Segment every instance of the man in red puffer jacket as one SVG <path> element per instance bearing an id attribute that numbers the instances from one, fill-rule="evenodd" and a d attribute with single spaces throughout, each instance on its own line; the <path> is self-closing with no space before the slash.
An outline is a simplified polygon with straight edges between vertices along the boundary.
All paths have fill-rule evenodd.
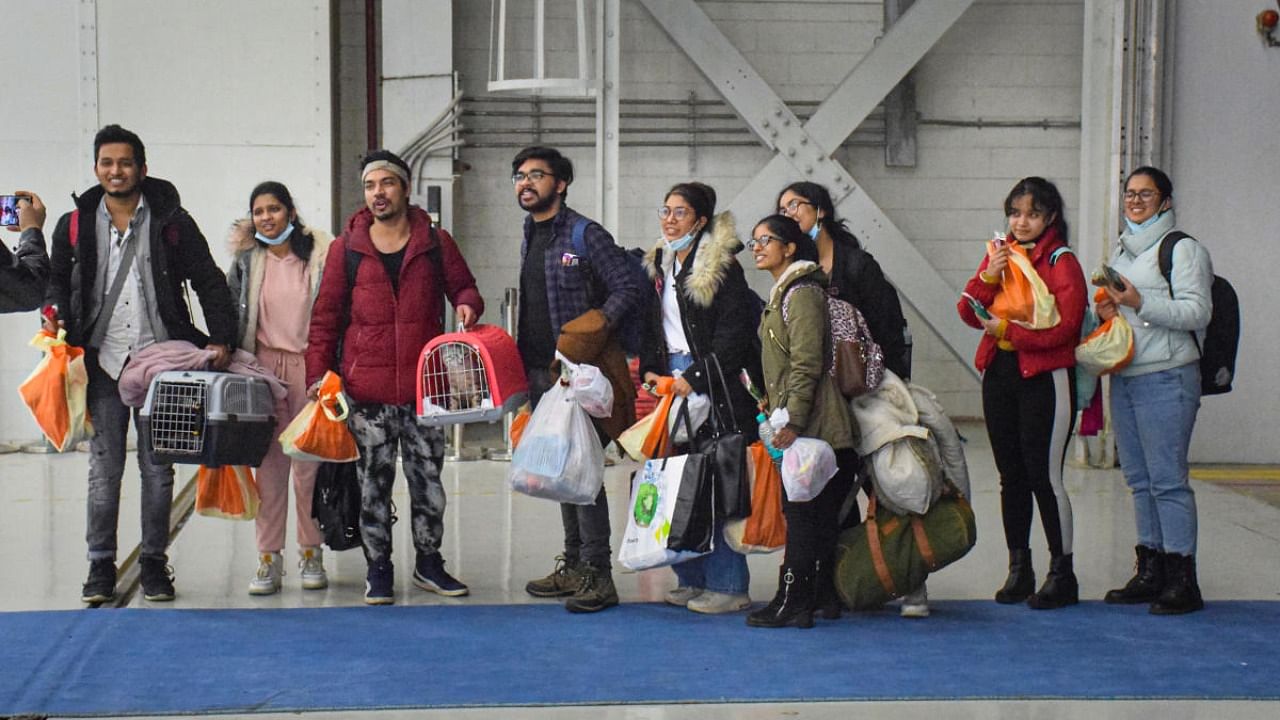
<path id="1" fill-rule="evenodd" d="M 378 150 L 363 158 L 362 175 L 366 206 L 350 218 L 340 239 L 331 244 L 312 315 L 306 359 L 308 382 L 314 385 L 328 369 L 340 373 L 353 408 L 347 423 L 360 450 L 357 472 L 362 489 L 361 534 L 367 563 L 366 604 L 393 604 L 394 571 L 391 560 L 391 496 L 398 445 L 411 499 L 412 533 L 416 554 L 414 585 L 445 596 L 467 595 L 469 588 L 445 571 L 440 551 L 446 497 L 440 478 L 445 440 L 443 432 L 418 420 L 415 406 L 417 361 L 424 344 L 442 332 L 445 296 L 454 307 L 460 327 L 471 327 L 485 308 L 473 276 L 450 234 L 433 226 L 425 210 L 409 204 L 409 167 L 390 151 Z"/>

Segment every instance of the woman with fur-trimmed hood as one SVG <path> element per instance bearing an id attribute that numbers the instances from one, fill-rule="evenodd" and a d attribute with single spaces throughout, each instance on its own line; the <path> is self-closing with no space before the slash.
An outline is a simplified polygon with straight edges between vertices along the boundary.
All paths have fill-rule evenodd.
<path id="1" fill-rule="evenodd" d="M 312 305 L 315 300 L 332 235 L 306 226 L 298 218 L 292 197 L 284 184 L 268 180 L 253 188 L 250 199 L 250 217 L 234 222 L 227 242 L 234 259 L 228 275 L 228 285 L 237 304 L 239 320 L 238 347 L 252 353 L 288 387 L 287 407 L 276 408 L 280 432 L 306 405 L 305 357 Z M 289 459 L 278 442 L 273 442 L 256 475 L 261 502 L 255 522 L 260 565 L 249 583 L 250 595 L 269 595 L 281 590 L 283 571 L 282 553 L 287 528 L 289 475 L 292 469 L 295 499 L 296 530 L 302 588 L 321 589 L 328 586 L 320 547 L 323 537 L 310 513 L 318 463 Z"/>
<path id="2" fill-rule="evenodd" d="M 667 194 L 660 212 L 662 237 L 643 259 L 658 295 L 648 327 L 646 352 L 640 359 L 640 375 L 647 382 L 679 372 L 673 387 L 680 397 L 695 393 L 715 397 L 717 414 L 726 422 L 735 422 L 749 443 L 756 439 L 755 403 L 737 378 L 743 368 L 760 381 L 760 348 L 756 331 L 763 303 L 747 284 L 743 270 L 735 256 L 743 247 L 737 237 L 733 219 L 729 212 L 714 215 L 716 192 L 705 184 L 690 182 L 675 185 Z M 712 553 L 674 566 L 679 586 L 666 594 L 666 602 L 704 613 L 736 612 L 750 605 L 746 559 L 723 542 L 716 542 Z M 713 353 L 723 373 L 727 399 L 710 359 Z M 698 434 L 706 435 L 712 427 L 708 420 Z M 720 536 L 724 519 L 717 519 L 715 533 Z"/>

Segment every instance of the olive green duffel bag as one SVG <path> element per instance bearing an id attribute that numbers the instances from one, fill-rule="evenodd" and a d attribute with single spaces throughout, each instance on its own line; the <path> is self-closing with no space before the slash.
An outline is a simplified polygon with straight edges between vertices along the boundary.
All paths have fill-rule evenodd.
<path id="1" fill-rule="evenodd" d="M 834 582 L 836 590 L 845 605 L 855 610 L 874 609 L 919 587 L 929 574 L 963 557 L 976 543 L 975 516 L 968 502 L 957 493 L 951 492 L 937 499 L 924 516 L 914 515 L 899 516 L 877 505 L 873 496 L 865 524 L 842 532 L 837 544 Z"/>

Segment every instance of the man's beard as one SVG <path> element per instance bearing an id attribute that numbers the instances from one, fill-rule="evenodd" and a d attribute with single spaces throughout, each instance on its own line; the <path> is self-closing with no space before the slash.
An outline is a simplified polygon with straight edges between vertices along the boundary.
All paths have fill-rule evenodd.
<path id="1" fill-rule="evenodd" d="M 517 197 L 517 201 L 521 208 L 532 214 L 538 214 L 551 209 L 558 200 L 558 196 L 554 193 L 544 196 L 538 195 L 534 192 L 536 199 L 529 205 L 524 205 Z"/>

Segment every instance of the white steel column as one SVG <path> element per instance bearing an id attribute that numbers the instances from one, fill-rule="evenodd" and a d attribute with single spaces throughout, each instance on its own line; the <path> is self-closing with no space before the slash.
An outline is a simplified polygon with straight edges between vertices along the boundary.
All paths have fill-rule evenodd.
<path id="1" fill-rule="evenodd" d="M 1082 71 L 1079 217 L 1074 246 L 1082 267 L 1088 272 L 1105 258 L 1118 228 L 1120 177 L 1120 137 L 1123 81 L 1123 48 L 1119 40 L 1124 36 L 1124 8 L 1111 0 L 1086 0 L 1085 5 Z"/>
<path id="2" fill-rule="evenodd" d="M 829 159 L 834 151 L 970 6 L 973 0 L 917 0 L 857 64 L 804 126 L 693 0 L 639 0 L 669 36 L 682 49 L 766 146 L 778 153 L 733 201 L 730 208 L 739 218 L 755 218 L 769 211 L 778 188 L 797 178 L 826 184 L 842 216 L 849 221 L 852 230 L 870 249 L 908 302 L 967 368 L 978 340 L 955 320 L 953 308 L 957 294 L 838 162 Z"/>
<path id="3" fill-rule="evenodd" d="M 618 232 L 619 130 L 620 116 L 619 98 L 620 64 L 620 0 L 601 0 L 597 6 L 597 23 L 598 51 L 596 81 L 597 110 L 596 115 L 596 164 L 597 220 L 612 233 Z"/>
<path id="4" fill-rule="evenodd" d="M 79 92 L 78 123 L 80 134 L 79 148 L 92 148 L 94 138 L 101 125 L 99 107 L 97 12 L 97 0 L 80 0 L 77 9 L 79 56 Z M 91 164 L 81 163 L 84 174 L 81 178 L 80 187 L 86 187 L 96 184 L 96 179 L 89 169 Z"/>

